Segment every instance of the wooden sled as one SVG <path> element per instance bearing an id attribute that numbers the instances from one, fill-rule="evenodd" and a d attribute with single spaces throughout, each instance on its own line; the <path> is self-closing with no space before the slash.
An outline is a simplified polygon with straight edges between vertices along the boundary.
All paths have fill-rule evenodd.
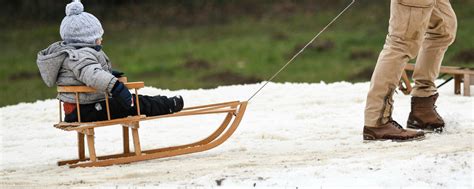
<path id="1" fill-rule="evenodd" d="M 444 74 L 448 74 L 453 76 L 455 84 L 454 87 L 454 93 L 457 94 L 461 94 L 461 83 L 463 83 L 463 95 L 466 96 L 470 96 L 470 86 L 474 84 L 474 69 L 449 66 L 441 66 L 440 71 L 440 73 Z M 406 73 L 406 71 L 414 71 L 416 65 L 412 64 L 407 64 L 405 67 L 405 71 L 403 72 L 402 79 L 403 82 L 400 82 L 399 88 L 403 93 L 409 95 L 412 89 L 409 78 L 408 77 Z"/>
<path id="2" fill-rule="evenodd" d="M 110 119 L 109 103 L 106 96 L 106 101 L 108 120 L 104 121 L 90 122 L 81 122 L 80 113 L 78 113 L 78 122 L 68 123 L 62 121 L 62 114 L 61 101 L 59 102 L 60 122 L 53 126 L 66 131 L 77 131 L 78 159 L 67 160 L 58 162 L 58 166 L 67 165 L 71 168 L 80 167 L 105 166 L 169 157 L 199 152 L 208 150 L 218 146 L 224 142 L 232 135 L 239 125 L 242 119 L 246 109 L 247 101 L 235 101 L 199 106 L 185 108 L 181 111 L 176 113 L 165 115 L 149 117 L 140 114 L 138 96 L 135 101 L 137 108 L 137 116 L 131 116 L 124 118 L 114 119 Z M 149 150 L 141 150 L 139 135 L 140 122 L 145 121 L 172 117 L 185 116 L 207 115 L 208 114 L 225 114 L 225 117 L 220 126 L 211 134 L 207 137 L 199 141 L 193 143 Z M 114 125 L 121 125 L 123 138 L 123 153 L 100 156 L 96 156 L 94 140 L 94 129 L 101 127 L 113 126 Z M 79 93 L 86 93 L 95 92 L 95 89 L 84 86 L 60 86 L 56 89 L 60 93 L 75 93 L 76 99 L 76 108 L 80 111 L 79 100 Z M 129 89 L 133 89 L 137 97 L 139 88 L 144 88 L 144 82 L 132 82 L 123 84 Z M 85 149 L 84 138 L 86 138 L 89 153 L 89 157 L 85 157 Z M 129 141 L 130 129 L 131 130 L 132 140 L 134 148 L 131 152 Z"/>

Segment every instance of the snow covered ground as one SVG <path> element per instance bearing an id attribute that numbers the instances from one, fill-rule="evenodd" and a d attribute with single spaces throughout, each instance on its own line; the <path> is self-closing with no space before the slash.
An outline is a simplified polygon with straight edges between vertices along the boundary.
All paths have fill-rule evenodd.
<path id="1" fill-rule="evenodd" d="M 374 142 L 366 143 L 362 142 L 363 111 L 369 83 L 354 83 L 341 82 L 328 84 L 271 83 L 257 96 L 250 103 L 241 125 L 230 139 L 222 145 L 209 151 L 170 158 L 97 168 L 79 168 L 57 167 L 56 161 L 76 158 L 76 134 L 55 129 L 52 125 L 58 121 L 57 101 L 52 99 L 33 103 L 25 103 L 0 108 L 0 177 L 0 188 L 103 188 L 153 188 L 157 187 L 186 188 L 312 188 L 356 187 L 361 188 L 373 187 L 396 188 L 472 188 L 474 184 L 473 177 L 473 148 L 474 98 L 454 95 L 452 83 L 441 88 L 437 111 L 445 118 L 447 126 L 443 134 L 429 134 L 425 140 L 405 143 L 385 142 Z M 145 122 L 141 128 L 141 141 L 144 149 L 190 142 L 204 137 L 216 128 L 221 116 L 188 117 Z M 184 95 L 186 106 L 233 100 L 246 100 L 261 84 L 228 86 L 208 90 L 190 90 L 168 91 L 149 87 L 141 90 L 142 94 Z M 97 155 L 121 152 L 121 129 L 113 127 L 96 129 Z M 401 123 L 405 123 L 410 109 L 410 98 L 399 93 L 395 95 L 395 108 L 393 117 Z"/>

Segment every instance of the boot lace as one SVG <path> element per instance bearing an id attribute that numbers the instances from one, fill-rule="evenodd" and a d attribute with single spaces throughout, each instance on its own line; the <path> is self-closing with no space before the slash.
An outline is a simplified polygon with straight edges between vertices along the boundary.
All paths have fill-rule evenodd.
<path id="1" fill-rule="evenodd" d="M 390 118 L 389 123 L 393 123 L 391 124 L 402 130 L 404 130 L 404 128 L 398 123 L 392 119 L 391 120 Z"/>

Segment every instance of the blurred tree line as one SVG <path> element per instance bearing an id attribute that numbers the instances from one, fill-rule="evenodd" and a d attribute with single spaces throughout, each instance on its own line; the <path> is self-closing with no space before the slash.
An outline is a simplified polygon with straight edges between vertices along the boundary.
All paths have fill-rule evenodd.
<path id="1" fill-rule="evenodd" d="M 341 7 L 350 2 L 350 0 L 82 0 L 86 11 L 92 13 L 102 21 L 113 25 L 132 26 L 168 25 L 185 26 L 201 24 L 211 24 L 227 22 L 235 17 L 246 16 L 250 16 L 258 18 L 263 17 L 277 17 L 288 16 L 295 12 L 313 13 L 330 8 Z M 59 23 L 65 14 L 64 10 L 67 3 L 71 2 L 71 0 L 0 0 L 1 4 L 0 9 L 0 29 L 11 27 L 26 27 L 50 23 Z M 391 0 L 357 0 L 356 6 L 362 8 L 369 5 L 376 4 L 380 4 L 380 8 L 389 11 L 388 2 Z M 471 0 L 457 0 L 453 4 L 472 4 Z"/>
<path id="2" fill-rule="evenodd" d="M 297 11 L 313 12 L 335 6 L 340 7 L 347 3 L 351 0 L 82 0 L 86 12 L 91 12 L 100 19 L 108 22 L 121 23 L 135 25 L 145 25 L 164 24 L 177 25 L 208 24 L 225 22 L 235 17 L 244 16 L 252 16 L 256 17 L 269 16 L 278 16 L 290 14 Z M 3 6 L 0 7 L 0 25 L 7 27 L 17 27 L 48 23 L 58 23 L 65 15 L 64 10 L 67 3 L 71 2 L 71 0 L 1 0 Z M 358 4 L 377 3 L 384 3 L 384 1 L 374 0 L 361 0 Z"/>

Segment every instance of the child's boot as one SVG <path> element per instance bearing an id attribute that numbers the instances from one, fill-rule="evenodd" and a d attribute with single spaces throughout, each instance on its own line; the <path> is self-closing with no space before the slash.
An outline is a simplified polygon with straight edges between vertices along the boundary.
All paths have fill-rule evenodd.
<path id="1" fill-rule="evenodd" d="M 182 110 L 184 106 L 184 101 L 182 97 L 183 96 L 177 95 L 179 96 L 176 96 L 168 98 L 171 102 L 171 108 L 173 112 L 174 114 L 174 112 L 178 112 Z"/>

